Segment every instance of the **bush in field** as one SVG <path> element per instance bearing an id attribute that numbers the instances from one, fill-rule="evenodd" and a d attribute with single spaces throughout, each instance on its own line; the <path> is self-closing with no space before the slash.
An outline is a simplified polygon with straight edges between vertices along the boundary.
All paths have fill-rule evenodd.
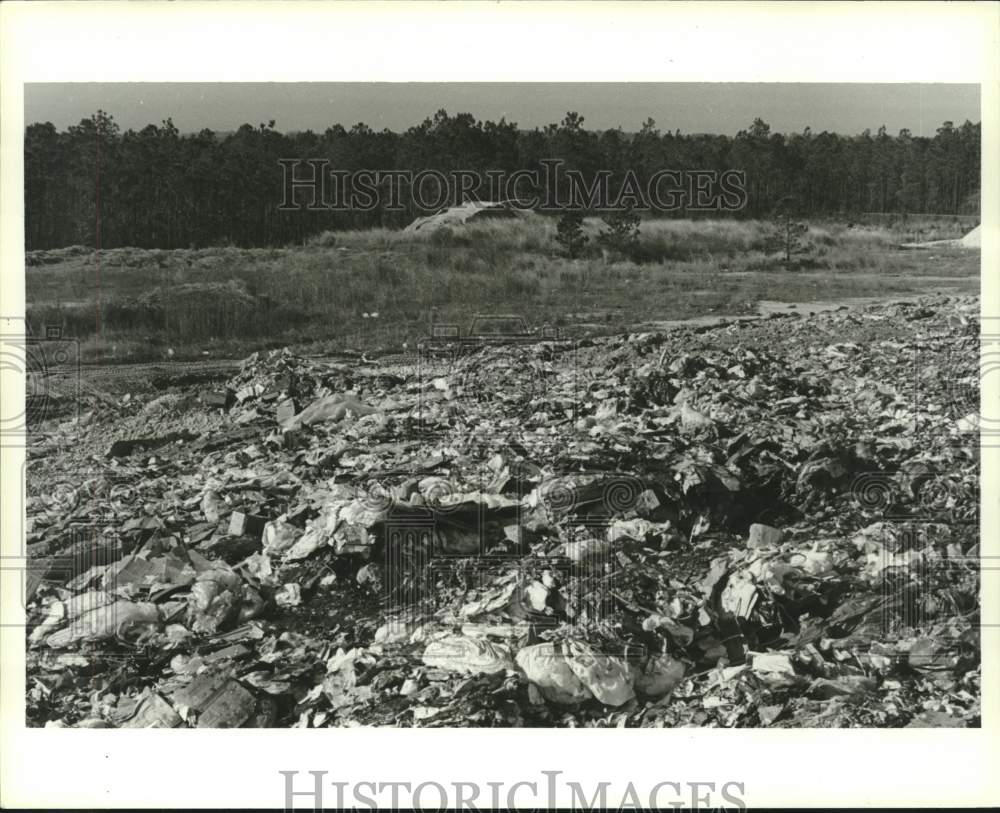
<path id="1" fill-rule="evenodd" d="M 577 210 L 565 211 L 558 221 L 555 239 L 567 257 L 574 259 L 580 256 L 589 238 L 583 231 L 583 214 Z"/>
<path id="2" fill-rule="evenodd" d="M 606 228 L 599 233 L 598 242 L 605 248 L 622 257 L 631 257 L 639 244 L 639 228 L 642 218 L 629 206 L 623 210 L 618 210 L 603 218 Z"/>
<path id="3" fill-rule="evenodd" d="M 335 233 L 330 231 L 325 231 L 315 237 L 310 241 L 312 245 L 322 248 L 334 248 L 337 244 L 337 238 Z"/>
<path id="4" fill-rule="evenodd" d="M 777 253 L 782 255 L 782 260 L 786 266 L 790 266 L 794 257 L 804 254 L 808 248 L 804 238 L 808 230 L 807 224 L 795 221 L 792 217 L 782 216 L 772 225 L 769 233 L 766 238 L 767 252 L 772 254 Z"/>
<path id="5" fill-rule="evenodd" d="M 456 242 L 454 232 L 450 227 L 444 226 L 440 226 L 432 231 L 429 238 L 432 245 L 441 247 L 450 246 Z"/>
<path id="6" fill-rule="evenodd" d="M 773 213 L 771 221 L 765 229 L 764 238 L 764 249 L 766 254 L 781 254 L 784 265 L 788 268 L 792 265 L 793 258 L 807 254 L 809 247 L 805 238 L 808 232 L 808 225 L 796 218 L 796 201 L 792 197 L 781 198 Z"/>

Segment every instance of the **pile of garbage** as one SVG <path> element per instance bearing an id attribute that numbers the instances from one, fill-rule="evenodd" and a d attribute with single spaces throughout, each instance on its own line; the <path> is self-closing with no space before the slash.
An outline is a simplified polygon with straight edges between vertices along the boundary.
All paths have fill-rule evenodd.
<path id="1" fill-rule="evenodd" d="M 92 727 L 559 726 L 978 726 L 980 711 L 979 572 L 978 299 L 933 297 L 914 302 L 612 337 L 483 348 L 388 366 L 363 358 L 309 359 L 283 351 L 255 354 L 222 387 L 107 402 L 81 422 L 48 426 L 29 445 L 27 705 L 31 725 Z"/>

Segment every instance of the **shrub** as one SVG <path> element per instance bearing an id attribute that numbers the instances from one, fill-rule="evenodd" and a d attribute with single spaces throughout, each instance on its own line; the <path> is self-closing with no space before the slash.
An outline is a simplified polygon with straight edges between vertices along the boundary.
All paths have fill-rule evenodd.
<path id="1" fill-rule="evenodd" d="M 782 254 L 783 263 L 787 266 L 791 265 L 793 257 L 806 253 L 808 248 L 804 238 L 808 230 L 806 224 L 797 221 L 790 217 L 781 216 L 770 225 L 765 235 L 765 252 L 769 254 Z"/>
<path id="2" fill-rule="evenodd" d="M 590 238 L 583 231 L 583 214 L 577 210 L 565 211 L 558 221 L 555 239 L 562 249 L 566 256 L 572 259 L 579 257 Z"/>
<path id="3" fill-rule="evenodd" d="M 405 276 L 399 268 L 391 256 L 381 254 L 374 256 L 374 275 L 379 284 L 387 286 L 391 288 L 397 288 L 404 282 Z"/>
<path id="4" fill-rule="evenodd" d="M 429 239 L 432 244 L 439 247 L 450 246 L 455 242 L 454 233 L 450 227 L 442 226 L 432 231 Z"/>
<path id="5" fill-rule="evenodd" d="M 623 257 L 630 257 L 636 250 L 639 240 L 639 226 L 642 218 L 629 206 L 627 209 L 616 211 L 602 219 L 607 229 L 602 230 L 598 237 L 598 242 L 611 251 Z"/>
<path id="6" fill-rule="evenodd" d="M 805 238 L 809 230 L 807 225 L 795 217 L 796 202 L 793 198 L 787 197 L 780 200 L 774 211 L 771 222 L 765 231 L 764 238 L 764 247 L 765 253 L 772 254 L 779 253 L 783 255 L 783 261 L 786 268 L 791 267 L 793 257 L 808 254 L 809 247 Z"/>

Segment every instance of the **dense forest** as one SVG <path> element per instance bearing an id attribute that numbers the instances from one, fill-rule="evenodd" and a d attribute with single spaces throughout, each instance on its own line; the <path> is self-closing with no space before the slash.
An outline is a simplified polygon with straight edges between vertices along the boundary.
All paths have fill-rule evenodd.
<path id="1" fill-rule="evenodd" d="M 793 200 L 803 217 L 852 216 L 866 212 L 913 214 L 978 214 L 980 165 L 980 124 L 944 122 L 932 138 L 913 136 L 907 129 L 891 136 L 884 127 L 852 136 L 826 132 L 776 133 L 760 118 L 734 136 L 662 132 L 651 118 L 636 132 L 587 130 L 582 117 L 571 111 L 560 123 L 525 131 L 505 120 L 480 122 L 468 114 L 449 115 L 443 110 L 404 132 L 376 131 L 361 122 L 348 129 L 336 124 L 323 132 L 279 133 L 273 121 L 222 135 L 207 130 L 182 135 L 170 120 L 123 133 L 108 113 L 101 111 L 60 133 L 51 123 L 31 123 L 25 134 L 25 189 L 26 247 L 30 250 L 78 244 L 106 248 L 126 246 L 153 248 L 200 247 L 212 245 L 279 246 L 296 243 L 323 230 L 403 226 L 421 213 L 407 196 L 404 211 L 279 211 L 284 192 L 281 159 L 329 159 L 330 166 L 349 171 L 372 169 L 503 171 L 538 170 L 543 159 L 558 158 L 588 178 L 601 169 L 619 177 L 630 168 L 642 180 L 662 169 L 745 170 L 748 204 L 736 217 L 768 217 L 782 201 Z M 691 216 L 682 208 L 671 215 Z"/>

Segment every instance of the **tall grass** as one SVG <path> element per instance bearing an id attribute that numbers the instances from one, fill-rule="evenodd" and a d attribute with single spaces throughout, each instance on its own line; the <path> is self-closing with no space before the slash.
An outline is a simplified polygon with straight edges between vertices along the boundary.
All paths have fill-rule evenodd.
<path id="1" fill-rule="evenodd" d="M 99 331 L 128 347 L 130 340 L 220 346 L 290 343 L 342 337 L 365 341 L 378 332 L 404 340 L 421 337 L 430 318 L 464 324 L 479 310 L 522 311 L 532 322 L 572 321 L 571 314 L 589 312 L 602 321 L 671 318 L 709 312 L 747 312 L 756 299 L 870 293 L 882 277 L 975 274 L 979 256 L 961 255 L 930 267 L 920 252 L 897 252 L 901 231 L 885 225 L 856 227 L 830 222 L 815 223 L 808 231 L 801 273 L 817 272 L 809 279 L 788 272 L 765 248 L 766 224 L 757 221 L 651 220 L 642 223 L 637 250 L 627 261 L 604 255 L 596 239 L 604 225 L 592 217 L 582 224 L 590 240 L 584 256 L 573 261 L 559 254 L 554 219 L 536 217 L 479 221 L 447 230 L 413 233 L 380 229 L 323 234 L 303 246 L 274 249 L 219 248 L 169 251 L 124 248 L 98 253 L 78 247 L 27 254 L 28 317 L 36 331 L 50 324 L 62 325 L 65 333 L 83 340 Z M 364 318 L 364 314 L 379 313 L 378 321 Z"/>

